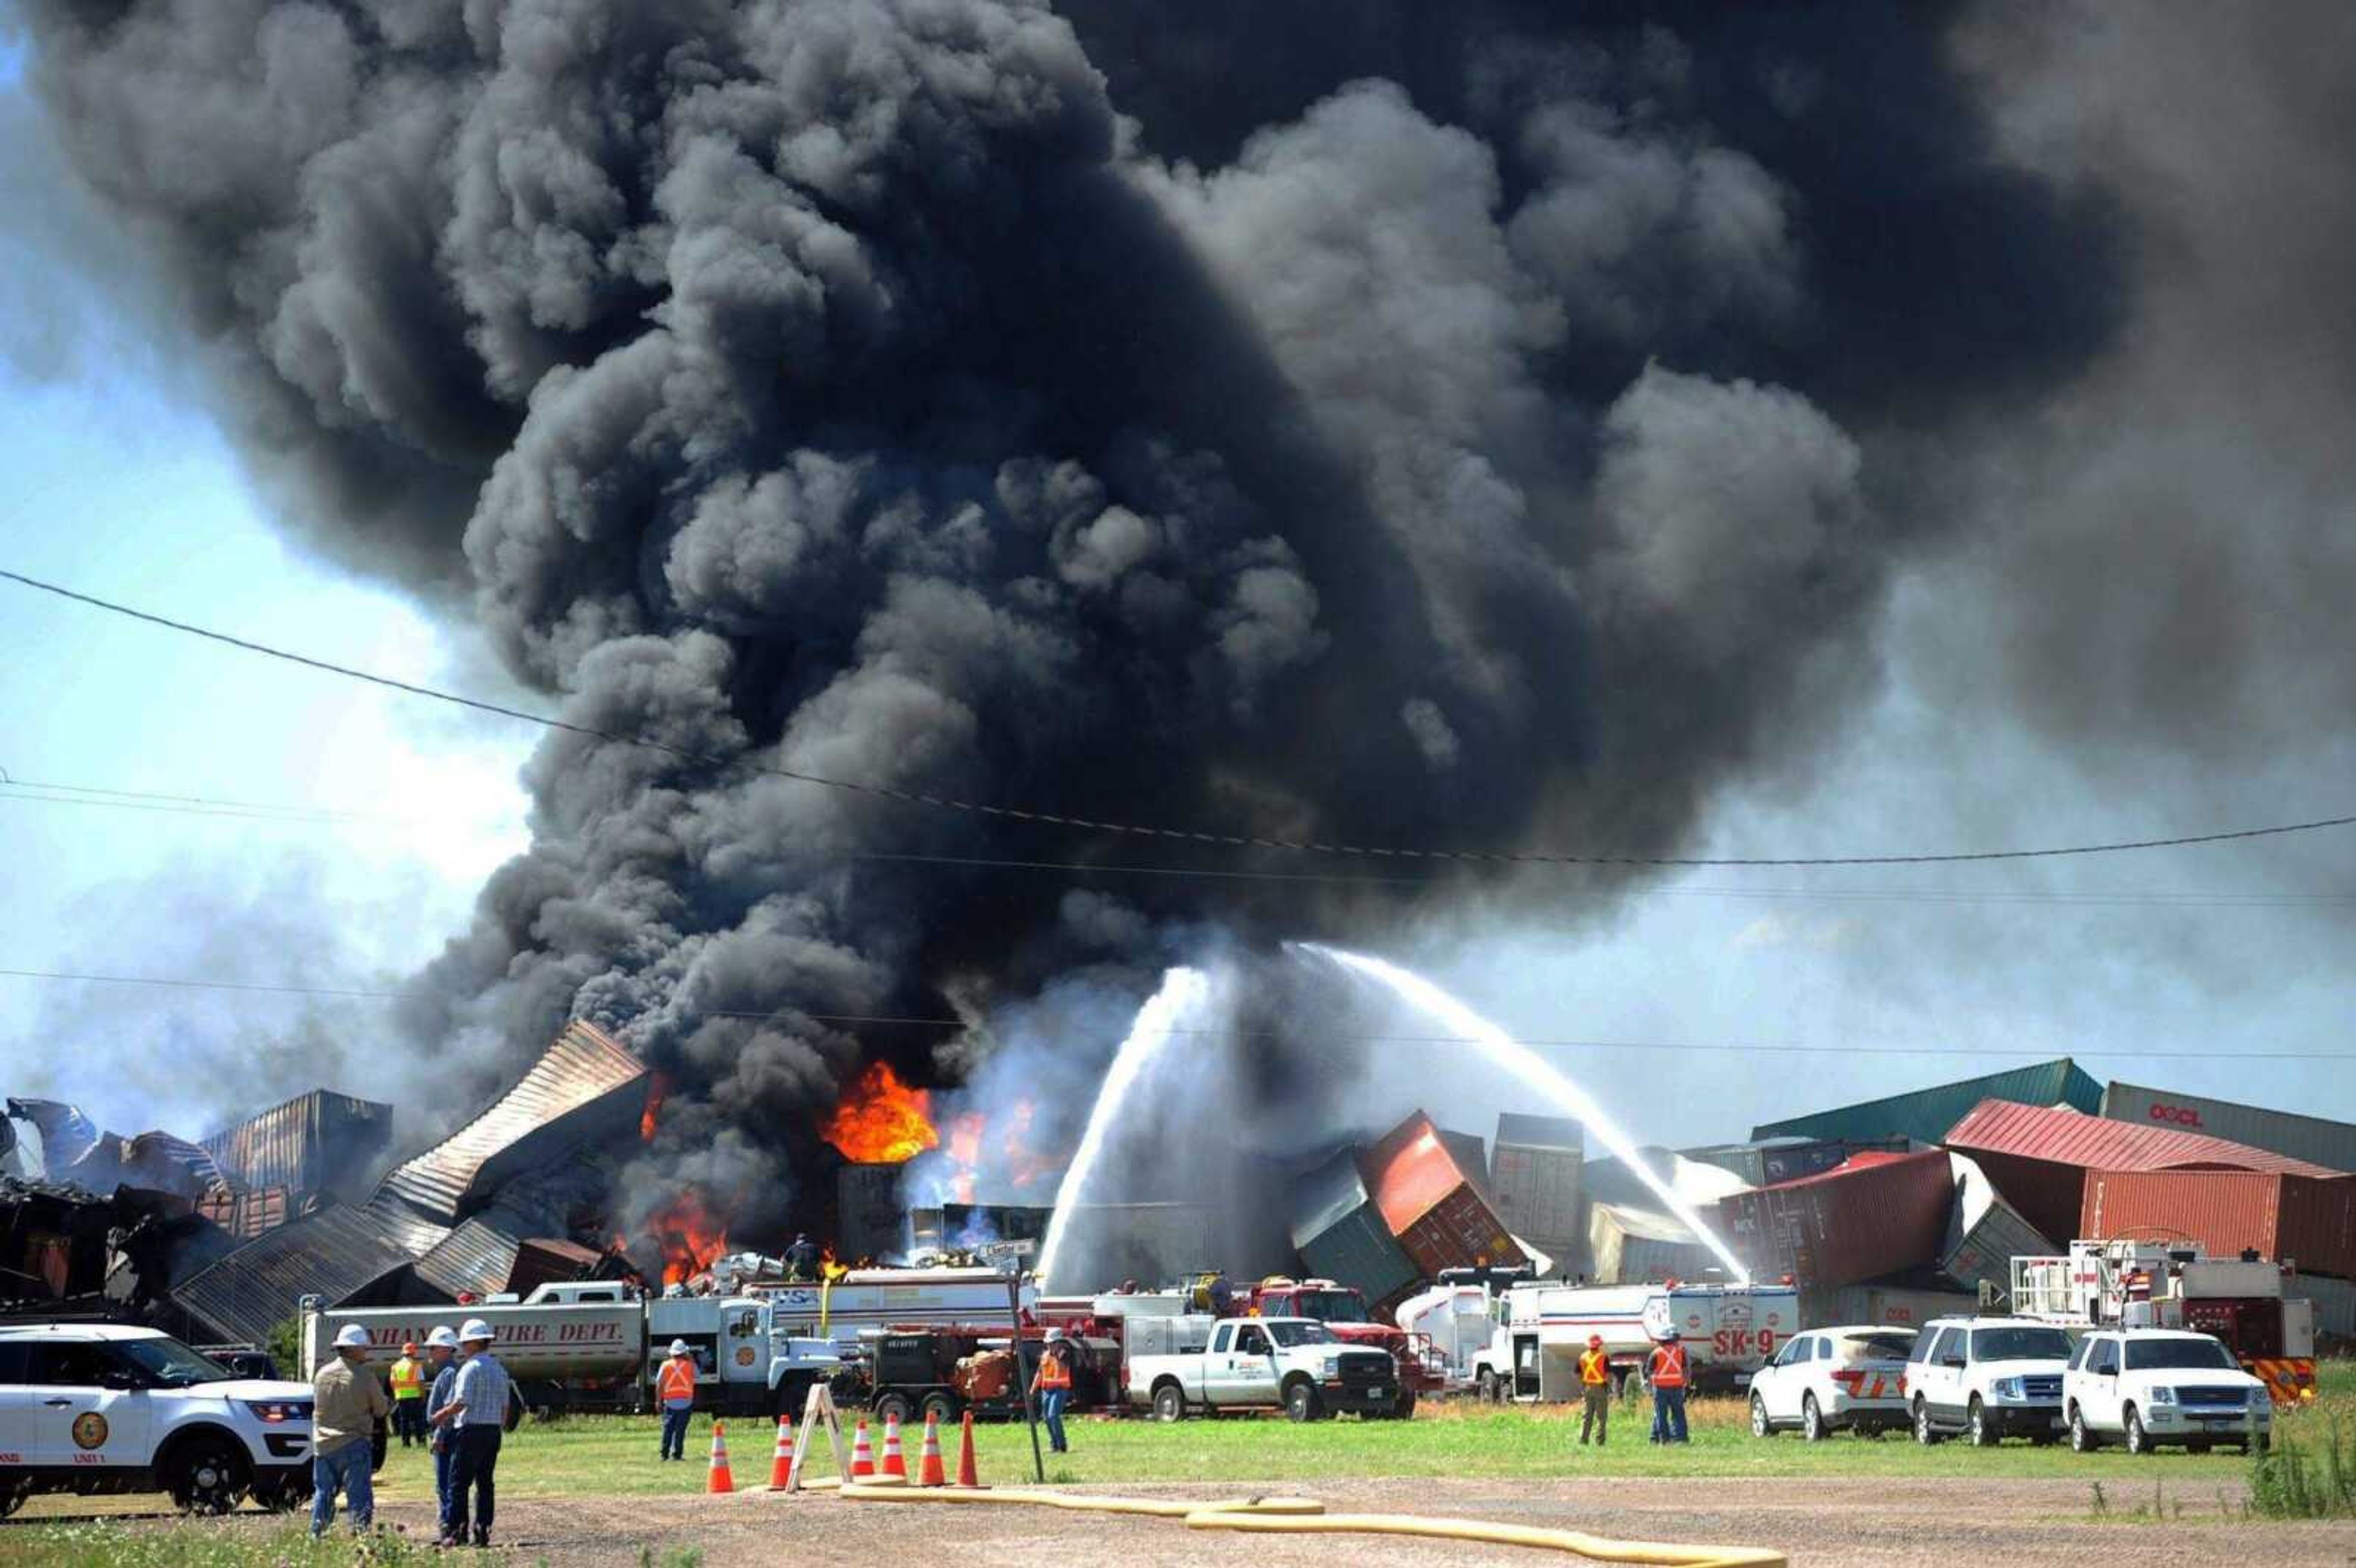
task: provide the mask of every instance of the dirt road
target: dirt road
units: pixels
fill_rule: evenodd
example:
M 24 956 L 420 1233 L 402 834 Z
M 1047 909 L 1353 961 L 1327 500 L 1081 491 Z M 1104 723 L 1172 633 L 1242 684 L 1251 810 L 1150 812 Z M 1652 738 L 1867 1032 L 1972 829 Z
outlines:
M 2080 1481 L 1890 1481 L 1869 1487 L 1814 1480 L 1670 1482 L 1623 1479 L 1531 1484 L 1496 1481 L 1330 1482 L 1302 1489 L 1338 1511 L 1405 1511 L 1569 1528 L 1630 1539 L 1774 1546 L 1807 1568 L 2001 1563 L 2006 1568 L 2131 1560 L 2236 1563 L 2238 1568 L 2346 1568 L 2356 1560 L 2356 1524 L 2254 1524 L 2224 1517 L 2218 1498 L 2166 1498 L 2166 1521 L 2120 1520 L 2120 1512 L 2151 1499 L 2109 1499 L 2110 1521 L 2092 1520 L 2090 1488 Z M 501 1509 L 498 1537 L 525 1562 L 626 1568 L 681 1547 L 700 1550 L 704 1568 L 772 1568 L 779 1561 L 905 1563 L 906 1568 L 1035 1568 L 1043 1561 L 1235 1564 L 1237 1568 L 1403 1567 L 1431 1563 L 1441 1552 L 1451 1563 L 1503 1564 L 1568 1561 L 1524 1550 L 1375 1537 L 1243 1537 L 1188 1531 L 1173 1521 L 1023 1509 L 846 1503 L 820 1494 L 789 1499 L 754 1491 L 729 1497 L 533 1499 Z M 1248 1496 L 1253 1488 L 1129 1488 L 1125 1495 L 1209 1498 Z M 412 1502 L 388 1505 L 386 1519 L 430 1536 L 428 1509 Z

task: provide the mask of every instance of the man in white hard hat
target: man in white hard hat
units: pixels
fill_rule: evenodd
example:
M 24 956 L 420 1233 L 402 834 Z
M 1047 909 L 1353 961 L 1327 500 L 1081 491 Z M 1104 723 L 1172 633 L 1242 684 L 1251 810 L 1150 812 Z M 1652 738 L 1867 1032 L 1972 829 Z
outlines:
M 1067 1358 L 1070 1347 L 1062 1328 L 1050 1328 L 1046 1332 L 1032 1385 L 1042 1420 L 1048 1429 L 1051 1451 L 1059 1454 L 1069 1452 L 1062 1417 L 1072 1391 L 1071 1365 Z
M 354 1532 L 367 1530 L 374 1519 L 371 1472 L 374 1426 L 391 1413 L 391 1401 L 380 1381 L 365 1366 L 369 1341 L 367 1332 L 356 1324 L 348 1324 L 334 1336 L 335 1357 L 320 1367 L 314 1377 L 314 1495 L 309 1529 L 314 1538 L 324 1535 L 333 1520 L 337 1490 L 344 1492 Z
M 458 1373 L 457 1355 L 459 1344 L 455 1329 L 446 1324 L 434 1327 L 425 1342 L 432 1381 L 423 1404 L 427 1413 L 448 1406 L 454 1399 Z M 449 1508 L 455 1461 L 455 1428 L 446 1424 L 429 1425 L 428 1445 L 434 1456 L 437 1506 L 437 1520 L 443 1540 L 450 1537 Z
M 488 1546 L 495 1499 L 494 1477 L 511 1388 L 509 1375 L 490 1352 L 494 1333 L 486 1321 L 474 1317 L 464 1324 L 457 1335 L 465 1357 L 449 1403 L 428 1417 L 437 1425 L 453 1424 L 457 1444 L 450 1505 L 444 1522 L 444 1541 L 454 1545 L 466 1542 L 472 1501 L 472 1545 Z
M 675 1339 L 669 1347 L 669 1355 L 658 1371 L 656 1393 L 661 1415 L 661 1435 L 659 1460 L 683 1460 L 686 1437 L 692 1413 L 697 1367 L 686 1340 Z

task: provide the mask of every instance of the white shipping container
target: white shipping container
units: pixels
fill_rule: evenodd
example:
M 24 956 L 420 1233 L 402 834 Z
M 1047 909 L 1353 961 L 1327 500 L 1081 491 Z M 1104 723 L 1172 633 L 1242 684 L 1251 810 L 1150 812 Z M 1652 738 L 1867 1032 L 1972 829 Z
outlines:
M 1977 1163 L 1963 1154 L 1949 1155 L 1955 1188 L 1955 1200 L 1942 1253 L 1941 1272 L 1959 1289 L 1976 1298 L 1983 1281 L 2002 1291 L 2009 1288 L 2011 1258 L 2053 1254 L 2058 1249 L 2003 1200 Z
M 1581 1236 L 1582 1134 L 1578 1122 L 1507 1114 L 1500 1116 L 1487 1181 L 1497 1215 L 1511 1233 L 1536 1242 L 1542 1250 L 1560 1257 L 1575 1250 Z
M 1812 1321 L 1831 1325 L 1858 1324 L 1916 1328 L 1944 1316 L 1971 1316 L 1978 1311 L 1976 1296 L 1922 1290 L 1853 1285 L 1831 1291 L 1822 1302 L 1811 1297 L 1808 1316 Z
M 2299 1275 L 2284 1281 L 2285 1295 L 2287 1299 L 2306 1299 L 2312 1304 L 2315 1332 L 2340 1339 L 2356 1339 L 2356 1283 L 2328 1276 Z
M 1724 1268 L 1714 1253 L 1690 1231 L 1671 1216 L 1621 1204 L 1597 1203 L 1591 1206 L 1588 1242 L 1594 1282 L 1601 1285 L 1635 1285 L 1705 1277 Z
M 2194 1133 L 2274 1152 L 2343 1172 L 2356 1171 L 2356 1125 L 2179 1092 L 2112 1082 L 2104 1088 L 2100 1115 L 2110 1120 Z

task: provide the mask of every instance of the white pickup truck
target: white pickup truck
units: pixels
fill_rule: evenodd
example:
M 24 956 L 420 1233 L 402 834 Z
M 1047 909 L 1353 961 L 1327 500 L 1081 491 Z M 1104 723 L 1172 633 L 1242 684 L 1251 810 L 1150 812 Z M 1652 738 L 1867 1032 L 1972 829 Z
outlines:
M 1191 1413 L 1282 1408 L 1292 1421 L 1313 1421 L 1344 1409 L 1366 1416 L 1387 1416 L 1399 1398 L 1397 1360 L 1387 1350 L 1346 1346 L 1321 1321 L 1305 1318 L 1247 1318 L 1218 1320 L 1201 1349 L 1169 1354 L 1136 1354 L 1127 1360 L 1126 1390 L 1130 1405 L 1149 1407 L 1156 1420 L 1177 1421 Z

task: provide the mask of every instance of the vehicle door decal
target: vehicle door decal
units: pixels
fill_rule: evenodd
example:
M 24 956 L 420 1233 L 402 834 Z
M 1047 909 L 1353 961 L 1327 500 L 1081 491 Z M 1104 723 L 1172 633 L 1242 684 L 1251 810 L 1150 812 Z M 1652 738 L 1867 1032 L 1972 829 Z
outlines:
M 91 1411 L 79 1415 L 73 1422 L 70 1429 L 72 1437 L 77 1446 L 86 1451 L 98 1449 L 103 1446 L 109 1435 L 109 1427 L 105 1417 L 98 1412 Z

